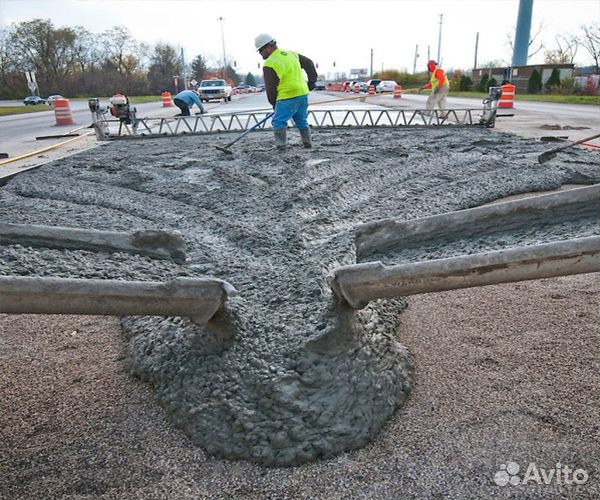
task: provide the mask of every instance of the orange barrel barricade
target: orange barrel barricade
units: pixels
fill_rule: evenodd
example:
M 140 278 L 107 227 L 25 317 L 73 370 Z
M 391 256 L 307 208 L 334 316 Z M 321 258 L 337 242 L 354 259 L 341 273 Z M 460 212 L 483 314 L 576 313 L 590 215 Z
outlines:
M 170 92 L 165 92 L 162 92 L 161 97 L 162 95 L 162 103 L 163 107 L 172 107 L 173 105 Z
M 75 123 L 71 112 L 69 100 L 63 98 L 54 100 L 54 109 L 55 115 L 56 125 L 71 125 Z
M 516 88 L 515 85 L 509 84 L 505 84 L 500 87 L 502 93 L 498 105 L 499 108 L 514 108 L 514 101 Z
M 401 98 L 402 92 L 402 88 L 401 86 L 396 84 L 394 87 L 393 94 L 393 98 L 396 99 Z
M 370 95 L 374 95 L 375 93 L 375 86 L 373 85 L 369 85 L 368 90 L 368 94 Z
M 350 88 L 348 83 L 346 83 L 345 86 L 345 92 L 350 92 Z

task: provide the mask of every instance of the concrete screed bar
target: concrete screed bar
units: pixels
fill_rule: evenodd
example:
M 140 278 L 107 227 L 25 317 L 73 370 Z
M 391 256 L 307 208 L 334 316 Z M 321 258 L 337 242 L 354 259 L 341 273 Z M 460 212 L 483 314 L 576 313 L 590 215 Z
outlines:
M 185 241 L 179 233 L 160 230 L 141 230 L 130 232 L 103 231 L 88 229 L 40 225 L 13 224 L 0 222 L 0 244 L 18 244 L 28 246 L 39 246 L 53 248 L 81 249 L 95 251 L 118 251 L 144 255 L 155 258 L 164 259 L 171 259 L 178 263 L 184 263 L 186 259 L 185 246 Z
M 390 266 L 385 266 L 379 261 L 338 267 L 334 272 L 330 284 L 335 293 L 354 308 L 364 308 L 368 302 L 379 298 L 401 296 L 454 289 L 600 271 L 600 235 L 551 243 L 456 257 Z M 528 224 L 531 216 L 549 209 L 559 207 L 572 210 L 597 210 L 600 202 L 600 184 L 553 194 L 538 196 L 404 222 L 385 220 L 360 225 L 356 232 L 357 258 L 367 258 L 371 255 L 400 248 L 414 248 L 436 239 L 442 241 L 467 235 L 472 236 L 498 231 L 504 226 L 514 230 L 515 224 Z M 518 217 L 525 214 L 529 217 Z
M 187 317 L 196 323 L 202 325 L 207 323 L 223 305 L 227 298 L 235 294 L 233 286 L 223 280 L 208 278 L 180 278 L 167 282 L 154 282 L 84 279 L 2 276 L 0 280 L 0 313 L 25 314 L 70 314 L 127 316 L 144 315 L 177 316 Z

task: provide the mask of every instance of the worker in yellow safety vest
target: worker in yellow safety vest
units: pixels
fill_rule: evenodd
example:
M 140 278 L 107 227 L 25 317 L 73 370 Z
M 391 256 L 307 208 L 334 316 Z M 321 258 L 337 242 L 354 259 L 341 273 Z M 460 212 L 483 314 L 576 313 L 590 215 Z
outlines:
M 300 54 L 291 51 L 279 49 L 274 38 L 267 34 L 261 34 L 255 38 L 255 46 L 264 61 L 263 74 L 268 101 L 274 108 L 274 115 L 272 119 L 272 124 L 277 149 L 285 151 L 287 139 L 287 128 L 288 122 L 291 118 L 295 125 L 299 129 L 304 147 L 310 148 L 312 144 L 308 122 L 308 94 L 314 88 L 317 77 L 316 69 L 312 60 Z M 302 70 L 306 72 L 308 82 L 306 81 Z
M 429 60 L 427 64 L 427 68 L 430 73 L 430 81 L 419 90 L 424 90 L 431 89 L 432 91 L 427 100 L 426 107 L 427 110 L 433 110 L 437 107 L 442 110 L 447 108 L 446 104 L 446 100 L 449 90 L 449 81 L 443 69 L 437 66 L 437 62 L 433 60 Z

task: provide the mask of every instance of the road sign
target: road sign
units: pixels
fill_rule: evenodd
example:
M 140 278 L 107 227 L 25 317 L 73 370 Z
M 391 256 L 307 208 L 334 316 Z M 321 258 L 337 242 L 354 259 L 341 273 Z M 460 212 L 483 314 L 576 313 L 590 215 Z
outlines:
M 194 79 L 192 79 L 189 81 L 190 85 L 195 86 L 199 83 Z

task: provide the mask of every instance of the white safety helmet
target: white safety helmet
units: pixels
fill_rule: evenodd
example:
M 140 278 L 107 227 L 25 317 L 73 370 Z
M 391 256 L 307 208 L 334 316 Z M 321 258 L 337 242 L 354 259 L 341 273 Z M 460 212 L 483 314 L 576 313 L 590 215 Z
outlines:
M 255 46 L 257 50 L 261 49 L 261 48 L 270 43 L 276 43 L 275 39 L 270 35 L 265 33 L 258 35 L 255 39 Z

